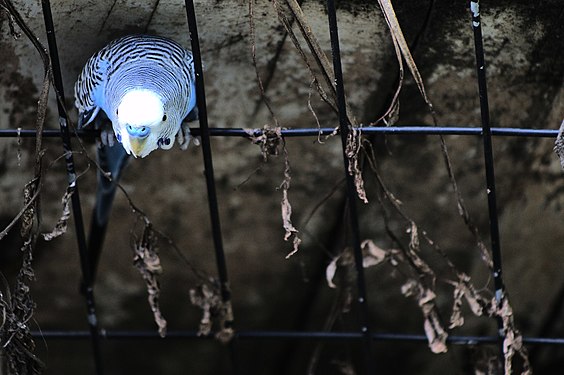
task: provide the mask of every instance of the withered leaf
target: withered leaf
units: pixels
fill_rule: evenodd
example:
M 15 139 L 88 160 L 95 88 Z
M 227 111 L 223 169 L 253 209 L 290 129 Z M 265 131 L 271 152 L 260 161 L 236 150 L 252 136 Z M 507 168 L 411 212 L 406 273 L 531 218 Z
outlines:
M 366 192 L 364 188 L 364 182 L 360 165 L 360 160 L 359 156 L 362 145 L 362 135 L 360 130 L 354 126 L 350 126 L 347 138 L 345 150 L 346 155 L 349 161 L 348 168 L 348 172 L 354 179 L 354 184 L 356 189 L 357 195 L 364 203 L 368 203 Z
M 446 341 L 448 334 L 444 331 L 439 323 L 438 319 L 433 319 L 429 317 L 424 320 L 424 330 L 428 340 L 429 347 L 433 353 L 443 353 L 447 352 L 447 348 Z
M 281 208 L 283 224 L 283 227 L 285 230 L 284 240 L 287 241 L 293 234 L 298 232 L 296 228 L 293 225 L 291 220 L 292 208 L 290 203 L 288 199 L 288 194 L 287 189 L 283 189 L 283 197 L 281 203 Z
M 202 311 L 202 316 L 200 320 L 198 335 L 202 336 L 206 336 L 210 334 L 212 327 L 212 307 L 218 304 L 218 296 L 213 293 L 212 289 L 205 284 L 203 284 L 197 289 L 190 289 L 190 299 L 191 303 L 199 307 Z
M 420 244 L 418 232 L 418 228 L 415 222 L 411 221 L 410 226 L 411 227 L 407 230 L 410 235 L 410 239 L 409 248 L 414 251 L 419 251 L 420 249 Z
M 450 324 L 449 325 L 449 329 L 453 329 L 457 327 L 460 327 L 464 325 L 464 318 L 461 311 L 462 303 L 462 299 L 464 295 L 462 288 L 461 289 L 457 283 L 454 290 L 453 303 L 453 307 L 451 315 L 449 320 Z
M 74 190 L 67 188 L 67 189 L 61 200 L 63 209 L 60 217 L 55 226 L 51 232 L 42 234 L 43 238 L 47 241 L 49 241 L 62 235 L 67 232 L 67 227 L 68 221 L 71 215 L 70 204 L 70 199 L 72 195 Z
M 473 314 L 477 316 L 482 316 L 484 313 L 484 309 L 491 303 L 478 293 L 470 282 L 470 277 L 464 273 L 460 272 L 457 275 L 459 280 L 448 282 L 454 286 L 453 299 L 453 310 L 451 314 L 449 328 L 454 328 L 462 326 L 464 323 L 464 319 L 461 311 L 463 298 L 466 301 Z
M 387 251 L 382 249 L 375 244 L 372 240 L 367 239 L 362 242 L 361 246 L 363 254 L 363 267 L 366 268 L 377 265 L 381 263 L 385 260 L 388 253 Z
M 139 240 L 133 239 L 133 245 L 134 257 L 133 262 L 135 266 L 141 274 L 146 285 L 148 296 L 148 301 L 153 314 L 154 320 L 158 327 L 159 336 L 166 337 L 166 331 L 167 323 L 161 312 L 159 300 L 160 294 L 160 288 L 158 280 L 158 275 L 162 274 L 162 269 L 158 253 L 157 243 L 158 239 L 152 228 L 151 223 L 146 221 L 141 238 Z
M 436 295 L 433 290 L 425 287 L 422 283 L 415 279 L 409 279 L 401 288 L 402 294 L 407 297 L 411 297 L 417 300 L 425 319 L 424 324 L 424 330 L 428 340 L 429 347 L 433 353 L 443 353 L 447 351 L 446 341 L 449 336 L 443 327 L 439 317 L 435 303 Z
M 211 333 L 213 326 L 213 320 L 214 316 L 219 319 L 220 326 L 218 331 L 215 335 L 216 339 L 224 343 L 228 342 L 233 338 L 234 334 L 233 328 L 229 326 L 233 319 L 233 314 L 232 307 L 230 302 L 224 302 L 221 297 L 219 289 L 211 287 L 206 284 L 202 284 L 196 289 L 190 289 L 190 300 L 192 304 L 198 307 L 202 310 L 202 315 L 199 326 L 198 335 L 206 336 Z
M 336 273 L 337 267 L 337 263 L 340 258 L 340 254 L 332 260 L 326 268 L 326 279 L 329 287 L 332 288 L 337 288 L 336 284 L 334 284 L 333 280 Z

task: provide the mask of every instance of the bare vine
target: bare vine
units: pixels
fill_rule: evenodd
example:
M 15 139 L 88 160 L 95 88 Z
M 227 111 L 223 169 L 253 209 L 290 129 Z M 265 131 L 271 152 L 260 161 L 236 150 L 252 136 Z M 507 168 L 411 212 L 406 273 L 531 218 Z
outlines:
M 9 374 L 40 374 L 45 366 L 34 353 L 35 344 L 30 331 L 29 323 L 34 312 L 35 305 L 30 293 L 30 284 L 34 279 L 34 271 L 32 267 L 33 254 L 41 222 L 40 201 L 40 193 L 42 186 L 43 169 L 42 164 L 44 152 L 42 144 L 42 133 L 45 121 L 47 106 L 47 101 L 52 75 L 51 63 L 45 48 L 41 44 L 38 39 L 27 25 L 11 1 L 7 0 L 1 0 L 0 7 L 8 16 L 8 21 L 11 35 L 16 39 L 20 37 L 20 33 L 16 31 L 15 24 L 19 27 L 36 49 L 43 61 L 44 73 L 43 82 L 39 98 L 35 125 L 36 129 L 34 167 L 34 177 L 24 186 L 24 206 L 17 216 L 21 223 L 20 234 L 23 240 L 22 253 L 22 264 L 16 279 L 16 283 L 11 294 L 6 290 L 6 295 L 0 294 L 0 301 L 3 313 L 0 329 L 0 340 L 6 360 L 6 369 Z M 15 220 L 1 232 L 3 236 L 13 227 Z
M 387 258 L 394 266 L 404 263 L 408 269 L 403 274 L 408 275 L 402 291 L 405 296 L 414 298 L 418 303 L 425 318 L 424 329 L 429 340 L 429 346 L 434 353 L 447 351 L 446 339 L 448 331 L 463 324 L 460 308 L 463 298 L 468 302 L 474 315 L 500 318 L 503 323 L 504 336 L 506 341 L 504 348 L 506 373 L 511 370 L 511 360 L 517 354 L 521 357 L 525 375 L 531 372 L 526 350 L 522 344 L 521 335 L 514 325 L 510 306 L 506 293 L 498 300 L 487 297 L 476 291 L 468 276 L 458 270 L 438 245 L 411 219 L 403 212 L 399 201 L 387 188 L 375 165 L 374 155 L 366 151 L 361 134 L 355 128 L 356 123 L 347 105 L 347 117 L 352 125 L 346 151 L 349 162 L 349 174 L 354 176 L 359 198 L 367 203 L 364 187 L 362 164 L 359 157 L 364 154 L 376 178 L 385 200 L 378 199 L 383 208 L 386 202 L 407 221 L 409 237 L 409 245 L 385 254 L 380 261 L 370 263 L 375 265 Z M 335 98 L 334 76 L 327 58 L 320 47 L 299 4 L 294 0 L 274 1 L 273 5 L 281 22 L 312 76 L 312 81 L 321 97 L 332 109 L 336 111 Z M 405 62 L 429 110 L 435 126 L 439 123 L 432 104 L 426 92 L 423 80 L 415 63 L 396 16 L 392 4 L 389 0 L 379 0 L 379 4 L 389 28 L 399 67 L 399 81 L 390 105 L 381 118 L 372 125 L 381 121 L 388 125 L 394 123 L 399 114 L 399 95 L 403 82 Z M 448 279 L 442 280 L 454 286 L 453 311 L 448 329 L 442 322 L 435 303 L 435 289 L 436 277 L 432 268 L 421 257 L 420 238 L 443 258 L 454 276 L 454 280 Z M 484 264 L 491 270 L 493 266 L 490 252 L 487 248 L 470 216 L 457 183 L 445 139 L 440 136 L 440 147 L 444 162 L 454 194 L 459 215 L 474 238 Z M 290 16 L 294 19 L 312 56 L 306 55 L 291 27 Z M 339 259 L 345 255 L 346 251 L 329 264 L 328 271 L 333 272 Z M 401 244 L 401 239 L 387 226 L 387 232 L 396 243 Z M 368 254 L 376 248 L 373 242 L 366 242 L 364 251 Z M 332 278 L 328 276 L 329 285 L 333 285 Z
M 270 101 L 267 96 L 264 87 L 258 68 L 256 56 L 256 45 L 254 15 L 254 5 L 253 0 L 248 0 L 249 18 L 249 23 L 251 42 L 251 49 L 252 59 L 262 100 L 268 109 L 271 117 L 275 124 L 273 129 L 266 124 L 262 132 L 258 130 L 247 130 L 247 133 L 253 143 L 260 145 L 264 161 L 267 161 L 269 155 L 278 155 L 281 144 L 284 157 L 284 178 L 279 188 L 282 192 L 281 209 L 283 228 L 285 232 L 284 237 L 285 242 L 292 239 L 292 250 L 286 255 L 286 259 L 298 252 L 301 241 L 298 235 L 299 231 L 294 226 L 291 219 L 292 211 L 292 207 L 288 196 L 291 183 L 291 169 L 288 152 L 286 146 L 285 141 L 281 133 L 281 127 L 271 105 Z

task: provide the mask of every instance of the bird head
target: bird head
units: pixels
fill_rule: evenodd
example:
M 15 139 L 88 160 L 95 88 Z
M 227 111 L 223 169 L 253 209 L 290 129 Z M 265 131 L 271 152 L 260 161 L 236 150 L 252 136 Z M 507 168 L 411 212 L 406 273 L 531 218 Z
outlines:
M 142 89 L 130 91 L 124 95 L 114 114 L 115 118 L 113 122 L 116 137 L 122 144 L 127 153 L 131 154 L 135 157 L 145 157 L 152 151 L 158 148 L 168 149 L 172 147 L 175 134 L 169 134 L 172 128 L 171 124 L 173 119 L 166 113 L 162 98 L 154 92 L 149 90 Z

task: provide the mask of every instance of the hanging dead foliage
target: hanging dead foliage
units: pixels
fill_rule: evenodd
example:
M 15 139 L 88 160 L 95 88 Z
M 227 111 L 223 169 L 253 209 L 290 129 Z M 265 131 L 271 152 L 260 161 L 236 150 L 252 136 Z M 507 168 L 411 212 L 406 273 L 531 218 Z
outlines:
M 234 320 L 231 301 L 224 301 L 221 295 L 221 289 L 215 279 L 194 265 L 183 253 L 173 240 L 165 234 L 154 227 L 148 216 L 134 204 L 126 190 L 118 183 L 119 188 L 125 196 L 133 213 L 136 217 L 136 223 L 142 222 L 141 235 L 137 235 L 135 224 L 131 232 L 132 247 L 134 254 L 134 264 L 141 274 L 146 284 L 149 304 L 154 316 L 154 320 L 158 327 L 159 333 L 163 338 L 166 333 L 167 323 L 161 311 L 159 302 L 160 290 L 158 278 L 163 272 L 157 246 L 160 240 L 164 240 L 174 251 L 200 283 L 198 287 L 189 289 L 190 302 L 202 309 L 203 316 L 200 322 L 199 333 L 203 335 L 208 335 L 213 327 L 213 318 L 217 319 L 219 323 L 219 328 L 216 333 L 216 338 L 222 342 L 227 342 L 232 338 L 234 333 L 230 323 Z
M 280 187 L 282 191 L 283 197 L 281 202 L 281 206 L 283 225 L 285 231 L 284 240 L 289 241 L 292 237 L 292 250 L 287 254 L 286 259 L 298 252 L 301 241 L 298 235 L 298 231 L 294 226 L 291 219 L 292 207 L 288 198 L 288 194 L 291 184 L 291 171 L 288 153 L 284 139 L 282 139 L 282 145 L 284 157 L 284 179 Z
M 285 242 L 291 239 L 292 245 L 292 250 L 287 254 L 286 258 L 290 257 L 298 251 L 301 240 L 298 235 L 299 231 L 294 226 L 291 219 L 292 211 L 292 207 L 288 195 L 291 184 L 291 169 L 289 157 L 284 138 L 282 135 L 280 127 L 271 128 L 269 125 L 265 125 L 263 129 L 244 129 L 253 143 L 259 145 L 264 162 L 267 162 L 270 155 L 279 156 L 281 147 L 284 158 L 284 178 L 278 189 L 282 191 L 281 209 L 282 223 L 285 232 L 284 237 Z
M 298 252 L 301 241 L 298 235 L 298 231 L 291 222 L 292 207 L 288 196 L 291 180 L 291 171 L 287 148 L 281 133 L 281 127 L 265 91 L 262 79 L 259 72 L 256 56 L 256 44 L 254 18 L 254 4 L 253 0 L 248 1 L 250 35 L 251 41 L 251 52 L 253 64 L 262 101 L 268 109 L 271 117 L 275 124 L 274 129 L 266 124 L 260 134 L 255 130 L 245 130 L 252 142 L 260 146 L 264 161 L 267 161 L 269 155 L 278 155 L 281 144 L 284 155 L 284 179 L 279 188 L 282 190 L 281 211 L 283 228 L 285 232 L 283 240 L 288 241 L 292 238 L 292 250 L 287 254 L 286 259 Z
M 280 152 L 280 146 L 283 141 L 280 127 L 275 127 L 273 128 L 268 125 L 264 125 L 263 129 L 244 129 L 252 143 L 259 146 L 263 157 L 263 161 L 268 161 L 268 156 L 278 156 Z
M 62 235 L 67 232 L 67 227 L 68 221 L 71 215 L 70 204 L 70 200 L 74 190 L 67 188 L 65 193 L 61 200 L 62 206 L 62 213 L 60 217 L 55 226 L 51 232 L 42 234 L 44 240 L 49 241 Z
M 158 242 L 158 237 L 152 229 L 152 224 L 148 221 L 144 221 L 141 237 L 137 237 L 132 230 L 132 247 L 134 254 L 133 263 L 140 273 L 146 285 L 149 305 L 153 313 L 154 320 L 158 327 L 158 331 L 160 336 L 165 338 L 166 334 L 167 323 L 161 311 L 159 302 L 160 288 L 158 277 L 162 272 L 162 268 L 159 257 L 157 244 Z
M 7 283 L 2 277 L 6 293 L 0 292 L 1 321 L 0 326 L 0 343 L 5 361 L 7 374 L 41 374 L 46 365 L 34 354 L 35 344 L 31 334 L 29 325 L 32 320 L 35 306 L 30 294 L 30 283 L 34 278 L 34 272 L 32 266 L 32 252 L 36 238 L 31 238 L 24 243 L 21 249 L 23 256 L 22 265 L 18 273 L 13 293 L 10 294 Z
M 312 83 L 316 88 L 321 98 L 337 113 L 336 84 L 334 73 L 329 59 L 321 47 L 299 3 L 295 0 L 284 0 L 285 7 L 280 1 L 274 0 L 273 5 L 279 19 L 299 54 L 306 65 L 312 77 Z M 348 159 L 348 173 L 353 176 L 356 190 L 359 197 L 363 202 L 368 203 L 365 190 L 359 154 L 362 143 L 358 125 L 347 102 L 345 100 L 345 111 L 346 123 L 339 126 L 347 126 L 349 134 L 345 152 Z M 292 27 L 293 22 L 296 23 L 303 39 L 304 39 L 311 54 L 306 54 Z
M 40 207 L 40 193 L 42 186 L 43 169 L 42 165 L 44 152 L 42 144 L 42 137 L 47 107 L 47 102 L 50 85 L 52 81 L 51 64 L 45 48 L 27 25 L 15 7 L 10 0 L 1 0 L 0 9 L 8 15 L 8 23 L 11 35 L 16 39 L 22 35 L 14 28 L 17 25 L 33 45 L 42 59 L 44 70 L 43 82 L 39 96 L 35 127 L 36 133 L 35 144 L 34 177 L 26 185 L 24 189 L 24 206 L 17 216 L 0 234 L 0 239 L 20 220 L 20 234 L 23 240 L 23 244 L 21 248 L 22 258 L 22 264 L 17 276 L 13 292 L 9 294 L 7 284 L 5 293 L 0 293 L 0 305 L 2 309 L 2 323 L 0 327 L 0 342 L 5 360 L 6 369 L 8 374 L 15 374 L 32 375 L 39 374 L 43 371 L 44 365 L 34 354 L 35 344 L 31 335 L 29 324 L 34 312 L 35 306 L 30 293 L 30 285 L 34 278 L 34 272 L 32 266 L 33 254 L 41 222 Z
M 509 375 L 513 374 L 513 359 L 516 354 L 520 357 L 523 369 L 520 375 L 532 375 L 532 370 L 528 356 L 528 352 L 526 348 L 523 344 L 523 339 L 521 334 L 515 327 L 512 308 L 506 296 L 504 294 L 498 304 L 498 302 L 491 304 L 496 307 L 494 313 L 494 314 L 502 319 L 504 332 L 503 347 L 505 366 L 505 375 Z
M 429 346 L 433 353 L 443 353 L 447 351 L 447 345 L 448 331 L 463 326 L 465 321 L 462 310 L 464 303 L 468 306 L 473 315 L 500 319 L 503 324 L 503 342 L 505 369 L 505 375 L 512 374 L 514 356 L 520 357 L 523 370 L 522 375 L 528 375 L 532 374 L 527 351 L 523 343 L 522 334 L 515 328 L 512 309 L 504 292 L 500 298 L 499 302 L 484 291 L 478 292 L 472 283 L 470 277 L 462 272 L 457 273 L 457 280 L 441 280 L 447 284 L 453 285 L 452 309 L 447 330 L 440 317 L 441 315 L 436 304 L 437 297 L 434 282 L 435 278 L 433 269 L 416 254 L 421 251 L 417 229 L 413 224 L 408 232 L 410 236 L 409 250 L 390 249 L 386 250 L 378 246 L 371 240 L 364 240 L 361 245 L 363 256 L 363 267 L 368 268 L 385 263 L 401 271 L 397 274 L 407 278 L 401 288 L 401 293 L 406 297 L 414 299 L 417 303 L 424 317 L 423 329 L 427 337 Z M 326 268 L 326 280 L 330 288 L 337 288 L 334 279 L 339 269 L 354 269 L 354 257 L 351 248 L 346 248 L 343 252 L 333 259 Z
M 190 290 L 190 300 L 192 304 L 198 307 L 202 310 L 202 315 L 198 332 L 198 335 L 205 336 L 211 334 L 214 320 L 218 320 L 219 328 L 214 336 L 223 343 L 229 342 L 233 337 L 234 331 L 230 324 L 233 320 L 233 312 L 230 302 L 224 302 L 221 296 L 219 288 L 210 286 L 207 282 L 197 287 Z M 215 284 L 212 279 L 212 284 Z
M 424 286 L 418 279 L 410 279 L 402 286 L 401 291 L 404 296 L 412 298 L 416 300 L 424 316 L 424 330 L 427 337 L 430 349 L 434 353 L 443 353 L 447 351 L 446 340 L 448 335 L 440 320 L 437 307 L 435 303 L 436 295 L 434 291 L 429 288 Z

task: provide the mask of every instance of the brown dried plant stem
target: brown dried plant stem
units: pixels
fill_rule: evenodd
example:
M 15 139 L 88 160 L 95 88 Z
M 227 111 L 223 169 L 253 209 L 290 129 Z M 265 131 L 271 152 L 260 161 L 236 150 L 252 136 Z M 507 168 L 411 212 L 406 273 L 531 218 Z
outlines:
M 34 311 L 35 305 L 31 297 L 29 285 L 34 278 L 34 272 L 32 266 L 33 254 L 41 222 L 40 205 L 40 195 L 43 174 L 42 161 L 44 153 L 42 143 L 42 134 L 46 115 L 48 94 L 52 78 L 51 63 L 45 48 L 27 25 L 11 1 L 7 0 L 2 0 L 0 8 L 8 13 L 10 29 L 13 37 L 17 39 L 20 35 L 15 31 L 14 22 L 15 22 L 38 52 L 43 62 L 44 70 L 44 76 L 39 98 L 35 125 L 36 129 L 34 167 L 34 177 L 26 185 L 24 189 L 24 206 L 17 216 L 21 218 L 21 228 L 20 233 L 23 240 L 22 252 L 23 256 L 22 265 L 16 279 L 16 284 L 13 292 L 8 301 L 1 298 L 4 311 L 3 322 L 0 328 L 0 339 L 5 357 L 8 374 L 40 374 L 45 366 L 33 353 L 35 345 L 31 335 L 29 324 Z M 2 232 L 6 234 L 10 227 Z
M 299 231 L 294 226 L 291 219 L 292 211 L 292 207 L 288 195 L 291 184 L 291 169 L 288 152 L 286 146 L 285 141 L 281 134 L 281 127 L 275 114 L 271 104 L 265 92 L 263 83 L 258 68 L 256 56 L 256 44 L 254 14 L 254 4 L 253 0 L 248 0 L 249 16 L 249 22 L 251 41 L 251 51 L 252 59 L 262 100 L 268 109 L 271 117 L 275 125 L 273 130 L 266 124 L 263 132 L 260 136 L 254 136 L 259 130 L 249 130 L 247 131 L 253 143 L 260 144 L 264 162 L 268 161 L 268 155 L 278 155 L 278 147 L 281 143 L 284 159 L 284 178 L 279 188 L 282 190 L 281 211 L 283 226 L 285 231 L 284 238 L 285 241 L 292 239 L 292 250 L 286 255 L 286 259 L 298 252 L 301 241 L 298 235 Z

